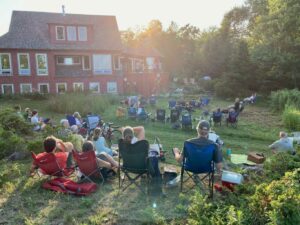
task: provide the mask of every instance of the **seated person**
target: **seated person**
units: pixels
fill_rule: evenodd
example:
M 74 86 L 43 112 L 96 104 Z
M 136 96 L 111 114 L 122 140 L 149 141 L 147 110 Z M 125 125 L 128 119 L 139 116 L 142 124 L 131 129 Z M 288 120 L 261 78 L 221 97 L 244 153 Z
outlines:
M 72 132 L 70 129 L 70 127 L 69 123 L 67 119 L 63 119 L 60 121 L 61 127 L 62 128 L 58 131 L 58 135 L 61 137 L 65 137 L 69 136 Z
M 208 135 L 208 139 L 212 141 L 217 144 L 217 145 L 219 149 L 220 151 L 221 149 L 221 148 L 224 143 L 220 138 L 221 137 L 214 132 L 215 131 L 210 130 Z
M 14 108 L 16 115 L 23 119 L 24 119 L 24 118 L 21 111 L 21 106 L 20 105 L 16 105 L 15 107 L 14 105 Z
M 145 130 L 143 126 L 139 126 L 135 127 L 125 126 L 127 127 L 123 127 L 120 129 L 123 135 L 123 138 L 125 141 L 130 143 L 133 144 L 140 140 L 144 140 L 145 138 Z
M 282 152 L 288 152 L 294 154 L 295 154 L 295 149 L 293 147 L 293 139 L 288 137 L 286 132 L 281 131 L 279 134 L 279 138 L 281 138 L 270 145 L 269 146 L 270 150 L 271 148 L 273 153 Z
M 25 121 L 30 122 L 31 121 L 32 113 L 30 108 L 25 108 L 23 116 L 25 120 Z
M 82 120 L 80 115 L 79 112 L 74 112 L 73 116 L 74 116 L 76 123 L 76 124 L 79 128 L 82 127 Z
M 97 156 L 101 154 L 102 153 L 106 153 L 111 156 L 117 156 L 118 154 L 117 152 L 107 147 L 107 145 L 105 139 L 102 135 L 102 131 L 100 127 L 96 127 L 93 132 L 92 140 L 95 147 L 96 154 Z
M 38 111 L 36 110 L 34 110 L 32 111 L 31 124 L 35 125 L 34 126 L 33 130 L 35 131 L 39 131 L 44 129 L 46 125 L 46 123 L 45 122 L 50 122 L 48 121 L 50 120 L 44 122 L 44 120 L 43 122 L 42 118 L 38 117 Z
M 111 156 L 106 153 L 101 153 L 100 156 L 100 158 L 97 157 L 96 159 L 98 167 L 101 168 L 106 168 L 112 170 L 116 173 L 117 173 L 119 165 Z M 95 149 L 93 144 L 91 141 L 87 141 L 83 144 L 82 149 L 83 152 L 91 151 L 95 151 Z
M 37 156 L 37 158 L 42 157 L 45 155 L 51 153 L 56 155 L 58 163 L 60 163 L 60 160 L 63 155 L 61 154 L 66 154 L 68 158 L 67 161 L 67 167 L 70 167 L 72 163 L 72 155 L 70 152 L 73 148 L 72 144 L 69 141 L 67 144 L 58 139 L 53 136 L 50 136 L 46 138 L 43 143 L 45 152 L 39 153 Z M 33 163 L 30 170 L 30 175 L 33 176 L 34 174 L 34 170 L 37 169 L 37 166 L 34 161 Z M 62 152 L 55 153 L 56 150 L 58 150 Z
M 216 143 L 208 139 L 209 131 L 210 127 L 208 122 L 204 120 L 202 120 L 198 123 L 197 128 L 198 137 L 191 139 L 187 140 L 189 141 L 196 144 L 200 146 L 204 146 L 212 144 L 214 144 Z M 217 167 L 218 172 L 220 172 L 222 168 L 222 154 L 217 145 L 215 145 L 216 148 L 214 153 L 213 160 L 216 164 L 216 169 Z M 178 148 L 173 148 L 173 152 L 175 156 L 176 161 L 178 162 L 182 162 L 183 158 L 183 156 L 182 154 Z
M 212 117 L 213 117 L 213 121 L 216 122 L 220 122 L 222 118 L 222 113 L 220 108 L 218 108 L 215 112 L 214 110 Z
M 74 125 L 70 127 L 71 133 L 72 131 L 71 135 L 71 139 L 74 145 L 74 148 L 79 151 L 81 151 L 82 146 L 84 142 L 84 138 L 79 133 L 78 135 L 79 129 L 77 125 Z

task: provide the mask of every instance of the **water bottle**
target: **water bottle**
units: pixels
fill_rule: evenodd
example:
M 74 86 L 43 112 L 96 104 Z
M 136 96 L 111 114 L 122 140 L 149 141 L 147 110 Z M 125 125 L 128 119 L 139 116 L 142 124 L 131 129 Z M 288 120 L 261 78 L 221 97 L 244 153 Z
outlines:
M 229 147 L 226 152 L 226 154 L 230 159 L 232 151 Z

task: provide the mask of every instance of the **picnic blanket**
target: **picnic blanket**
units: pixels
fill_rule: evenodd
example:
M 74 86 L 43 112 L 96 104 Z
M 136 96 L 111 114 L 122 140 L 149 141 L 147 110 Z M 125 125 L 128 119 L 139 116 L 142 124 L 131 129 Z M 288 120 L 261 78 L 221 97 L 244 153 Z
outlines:
M 234 164 L 244 164 L 251 165 L 255 165 L 257 164 L 253 162 L 248 160 L 247 159 L 248 156 L 244 154 L 231 154 L 231 162 Z

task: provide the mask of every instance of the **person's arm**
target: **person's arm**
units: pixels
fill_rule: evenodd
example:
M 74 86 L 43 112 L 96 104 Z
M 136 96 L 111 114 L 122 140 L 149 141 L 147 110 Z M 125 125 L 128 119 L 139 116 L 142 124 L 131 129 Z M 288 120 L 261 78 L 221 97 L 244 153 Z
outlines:
M 143 126 L 136 126 L 138 127 L 133 127 L 133 130 L 136 135 L 136 136 L 138 139 L 139 140 L 144 140 L 145 138 L 145 130 Z
M 222 155 L 222 151 L 217 147 L 219 146 L 215 145 L 216 146 L 213 157 L 214 157 L 213 159 L 216 165 L 217 171 L 218 172 L 220 172 L 222 169 L 222 162 L 223 158 Z
M 99 141 L 98 146 L 100 151 L 103 151 L 112 155 L 112 150 L 110 148 L 106 147 L 106 142 L 104 138 L 105 137 L 99 137 Z
M 173 147 L 173 154 L 174 152 L 175 160 L 179 163 L 181 163 L 183 159 L 183 156 L 179 149 L 175 147 L 174 149 Z

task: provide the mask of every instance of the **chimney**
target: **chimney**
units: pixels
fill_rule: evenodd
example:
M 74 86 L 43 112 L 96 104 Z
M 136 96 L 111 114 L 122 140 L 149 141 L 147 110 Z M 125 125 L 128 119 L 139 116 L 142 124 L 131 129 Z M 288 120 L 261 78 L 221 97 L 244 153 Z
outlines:
M 64 17 L 65 15 L 65 5 L 62 5 L 62 13 Z

